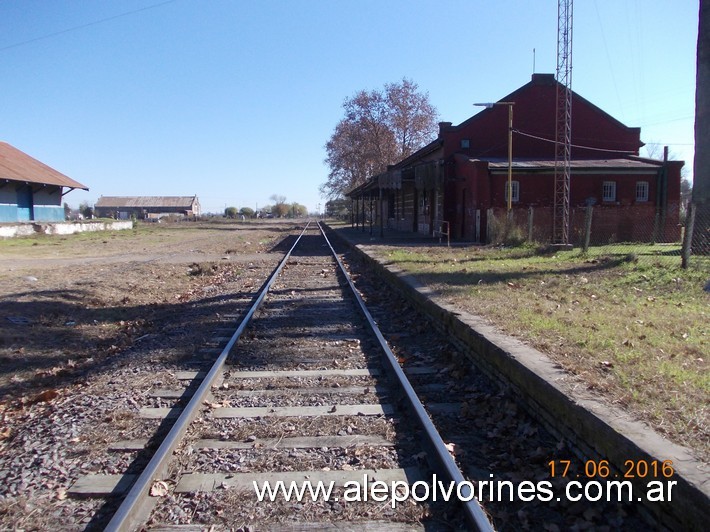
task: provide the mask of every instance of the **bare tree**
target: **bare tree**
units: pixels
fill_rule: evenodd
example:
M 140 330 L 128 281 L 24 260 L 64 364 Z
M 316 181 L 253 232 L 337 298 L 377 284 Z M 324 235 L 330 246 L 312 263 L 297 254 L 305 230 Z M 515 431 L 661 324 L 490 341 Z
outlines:
M 344 101 L 344 108 L 346 116 L 345 120 L 349 123 L 357 126 L 355 133 L 359 142 L 359 146 L 367 160 L 377 169 L 382 166 L 384 162 L 396 157 L 394 132 L 390 128 L 388 101 L 384 94 L 378 91 L 360 91 L 352 99 Z
M 290 207 L 289 215 L 292 217 L 302 217 L 308 215 L 308 209 L 307 207 L 296 202 L 293 202 Z
M 426 93 L 419 93 L 417 84 L 405 78 L 400 82 L 385 85 L 384 91 L 359 91 L 351 98 L 346 99 L 342 105 L 346 116 L 337 124 L 333 134 L 325 146 L 327 155 L 325 162 L 330 168 L 328 179 L 319 189 L 329 199 L 341 197 L 350 189 L 365 182 L 367 178 L 385 171 L 387 166 L 407 157 L 435 136 L 437 129 L 437 112 L 430 102 Z
M 275 203 L 271 209 L 271 212 L 274 216 L 279 217 L 284 217 L 288 214 L 290 206 L 286 204 L 286 197 L 281 195 L 276 194 L 272 194 L 269 199 Z
M 367 177 L 375 173 L 380 164 L 372 158 L 373 149 L 370 145 L 370 140 L 359 124 L 344 119 L 339 122 L 333 135 L 326 145 L 327 158 L 325 162 L 330 168 L 327 182 L 321 186 L 321 192 L 329 197 L 340 197 L 349 189 L 365 181 Z
M 417 93 L 418 85 L 412 81 L 404 78 L 401 83 L 385 84 L 385 91 L 387 106 L 390 111 L 388 116 L 389 126 L 396 138 L 398 151 L 397 157 L 400 159 L 405 158 L 430 141 L 437 131 L 437 111 L 429 101 L 428 94 Z
M 646 157 L 656 160 L 663 160 L 665 147 L 662 143 L 654 142 L 648 142 L 642 148 L 645 152 Z M 681 170 L 681 178 L 690 182 L 688 179 L 689 171 L 689 165 L 685 163 Z M 677 154 L 671 150 L 668 151 L 668 160 L 679 160 Z
M 692 197 L 692 184 L 686 177 L 682 177 L 681 180 L 680 189 L 681 209 L 687 209 L 688 204 Z

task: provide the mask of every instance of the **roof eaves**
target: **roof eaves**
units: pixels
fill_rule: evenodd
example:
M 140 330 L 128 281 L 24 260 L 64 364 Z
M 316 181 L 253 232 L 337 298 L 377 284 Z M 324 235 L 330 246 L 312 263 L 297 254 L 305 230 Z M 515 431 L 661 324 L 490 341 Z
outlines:
M 22 183 L 48 185 L 89 190 L 89 188 L 9 144 L 5 142 L 0 142 L 0 179 Z

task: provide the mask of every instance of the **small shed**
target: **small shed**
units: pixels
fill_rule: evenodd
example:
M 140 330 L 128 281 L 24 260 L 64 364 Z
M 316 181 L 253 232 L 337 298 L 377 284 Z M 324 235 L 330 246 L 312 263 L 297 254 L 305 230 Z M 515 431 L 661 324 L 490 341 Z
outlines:
M 101 196 L 95 205 L 95 216 L 120 219 L 128 219 L 132 217 L 139 219 L 159 218 L 165 216 L 171 216 L 193 217 L 201 215 L 201 208 L 197 196 Z
M 0 222 L 59 222 L 64 221 L 65 215 L 62 203 L 63 196 L 74 189 L 89 190 L 86 186 L 70 178 L 5 142 L 0 142 Z

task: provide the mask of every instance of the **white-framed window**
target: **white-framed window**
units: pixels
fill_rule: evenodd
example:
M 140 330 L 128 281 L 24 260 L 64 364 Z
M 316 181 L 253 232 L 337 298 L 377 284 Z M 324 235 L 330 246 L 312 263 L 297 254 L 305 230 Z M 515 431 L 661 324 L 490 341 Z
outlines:
M 649 183 L 646 181 L 637 181 L 636 184 L 636 202 L 647 202 L 649 198 Z
M 519 196 L 520 186 L 518 181 L 511 181 L 512 197 L 512 202 L 519 202 Z M 504 185 L 504 196 L 506 203 L 508 200 L 508 181 L 506 181 Z
M 461 148 L 464 149 L 468 149 L 470 146 L 470 140 L 468 139 L 461 139 L 460 144 Z
M 602 200 L 605 202 L 612 202 L 616 201 L 616 181 L 603 181 L 603 187 Z

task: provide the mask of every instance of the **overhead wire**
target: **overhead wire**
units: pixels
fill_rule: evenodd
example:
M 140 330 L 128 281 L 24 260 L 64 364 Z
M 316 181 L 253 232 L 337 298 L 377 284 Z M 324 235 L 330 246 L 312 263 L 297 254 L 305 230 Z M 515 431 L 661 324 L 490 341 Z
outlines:
M 580 149 L 585 149 L 589 150 L 630 155 L 635 155 L 635 151 L 623 150 L 616 150 L 603 148 L 599 148 L 581 145 L 573 144 L 570 146 Z M 513 128 L 514 133 L 531 138 L 547 142 L 554 143 L 557 141 L 528 133 Z M 655 142 L 652 144 L 657 144 L 665 146 L 694 146 L 694 143 L 683 143 Z
M 597 2 L 597 0 L 594 0 L 594 5 L 599 25 L 599 31 L 603 45 L 609 69 L 611 79 L 619 106 L 622 110 L 621 99 L 618 86 L 615 75 L 607 42 L 604 31 L 604 27 Z
M 635 154 L 635 152 L 631 150 L 618 150 L 602 148 L 573 144 L 569 145 L 574 148 L 605 152 L 613 153 L 630 154 Z M 528 133 L 521 131 L 517 129 L 512 129 L 513 132 L 523 136 L 551 143 L 557 143 L 556 140 L 546 138 Z
M 165 0 L 165 1 L 155 4 L 136 9 L 107 17 L 94 21 L 64 29 L 36 37 L 23 41 L 0 47 L 0 52 L 15 48 L 68 33 L 100 24 L 120 18 L 141 12 L 161 7 L 171 3 L 177 2 L 179 0 Z

